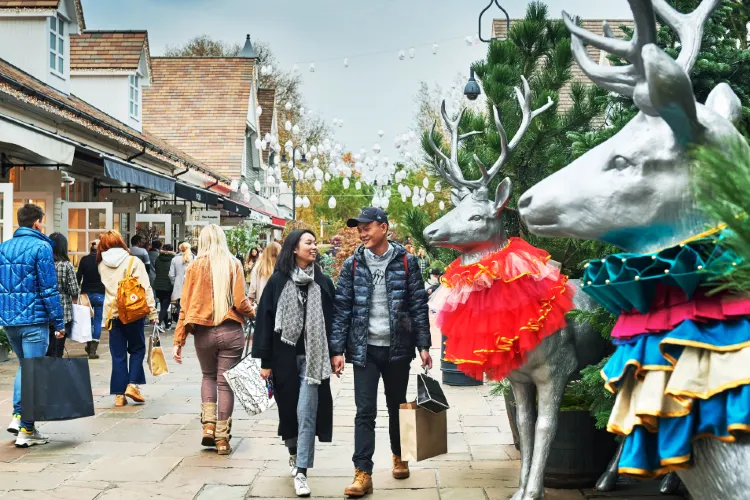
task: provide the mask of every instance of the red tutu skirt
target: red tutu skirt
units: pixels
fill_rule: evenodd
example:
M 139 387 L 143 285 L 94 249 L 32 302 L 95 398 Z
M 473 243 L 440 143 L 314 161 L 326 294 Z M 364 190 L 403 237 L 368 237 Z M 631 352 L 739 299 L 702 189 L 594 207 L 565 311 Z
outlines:
M 573 308 L 572 299 L 574 291 L 558 268 L 548 262 L 550 257 L 546 251 L 536 248 L 519 238 L 511 238 L 506 247 L 474 264 L 461 267 L 460 259 L 449 265 L 442 279 L 442 285 L 432 302 L 432 308 L 437 311 L 437 325 L 446 337 L 445 360 L 457 365 L 462 372 L 481 381 L 485 372 L 491 380 L 501 380 L 524 363 L 528 352 L 537 347 L 543 339 L 566 325 L 565 314 Z

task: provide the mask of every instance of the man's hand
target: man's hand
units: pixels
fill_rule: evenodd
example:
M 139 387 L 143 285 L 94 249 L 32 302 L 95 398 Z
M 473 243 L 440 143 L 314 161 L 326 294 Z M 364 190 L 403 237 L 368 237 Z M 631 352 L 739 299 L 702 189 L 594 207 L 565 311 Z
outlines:
M 340 377 L 344 370 L 345 362 L 345 358 L 341 355 L 331 357 L 332 370 L 334 374 Z
M 182 357 L 181 353 L 182 349 L 182 346 L 176 345 L 175 345 L 172 352 L 174 360 L 179 364 L 182 364 Z
M 267 381 L 272 375 L 272 370 L 270 369 L 263 369 L 263 367 L 260 371 L 260 376 L 262 379 Z
M 420 350 L 420 355 L 422 362 L 422 368 L 427 368 L 428 370 L 432 368 L 432 359 L 429 350 L 422 350 L 421 352 Z
M 65 332 L 64 330 L 60 330 L 55 332 L 55 337 L 58 339 L 60 339 L 64 337 L 65 336 Z

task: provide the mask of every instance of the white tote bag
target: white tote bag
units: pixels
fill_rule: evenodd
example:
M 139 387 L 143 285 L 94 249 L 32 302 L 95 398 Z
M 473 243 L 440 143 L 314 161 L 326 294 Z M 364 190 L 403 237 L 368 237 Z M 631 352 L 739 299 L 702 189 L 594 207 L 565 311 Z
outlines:
M 250 336 L 248 336 L 244 355 L 242 359 L 230 369 L 224 372 L 224 376 L 233 392 L 236 398 L 242 405 L 249 416 L 254 416 L 263 412 L 272 407 L 275 401 L 273 397 L 269 398 L 269 392 L 267 384 L 260 376 L 261 364 L 260 360 L 255 359 L 248 355 Z
M 69 338 L 76 342 L 83 343 L 92 341 L 92 327 L 91 323 L 92 319 L 90 313 L 90 308 L 91 307 L 79 304 L 72 304 L 72 326 Z

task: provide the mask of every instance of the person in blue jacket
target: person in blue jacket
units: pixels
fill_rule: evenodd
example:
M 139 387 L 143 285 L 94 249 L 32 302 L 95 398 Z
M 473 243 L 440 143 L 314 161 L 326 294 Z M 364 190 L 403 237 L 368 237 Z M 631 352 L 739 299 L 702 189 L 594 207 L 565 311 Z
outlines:
M 5 330 L 12 347 L 19 360 L 19 367 L 15 377 L 13 400 L 13 419 L 8 428 L 9 433 L 18 435 L 14 446 L 24 448 L 35 445 L 46 444 L 49 440 L 36 429 L 33 421 L 23 418 L 21 402 L 21 372 L 20 361 L 25 358 L 45 357 L 49 341 L 49 325 L 54 326 L 55 334 L 59 339 L 64 336 L 64 316 L 58 289 L 58 284 L 52 249 L 53 243 L 41 230 L 45 214 L 39 206 L 27 203 L 17 211 L 17 218 L 19 227 L 15 232 L 13 238 L 0 245 L 0 324 Z

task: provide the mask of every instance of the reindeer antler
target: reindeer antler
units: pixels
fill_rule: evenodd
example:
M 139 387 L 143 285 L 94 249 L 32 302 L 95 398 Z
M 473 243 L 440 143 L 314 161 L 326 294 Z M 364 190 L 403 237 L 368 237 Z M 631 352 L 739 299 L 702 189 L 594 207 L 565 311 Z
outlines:
M 641 51 L 645 45 L 656 43 L 656 22 L 654 11 L 671 27 L 676 31 L 680 39 L 682 48 L 677 62 L 688 74 L 691 70 L 700 49 L 704 24 L 715 8 L 720 4 L 722 0 L 703 0 L 700 6 L 690 14 L 681 14 L 668 5 L 665 0 L 628 0 L 634 16 L 635 31 L 631 41 L 617 39 L 606 21 L 603 26 L 604 36 L 593 33 L 577 25 L 577 19 L 563 10 L 563 19 L 572 36 L 572 50 L 577 61 L 586 75 L 602 88 L 623 95 L 632 97 L 640 110 L 652 115 L 656 114 L 649 98 Z M 606 52 L 617 56 L 631 63 L 624 66 L 602 66 L 592 60 L 582 42 L 584 41 Z
M 534 118 L 550 108 L 554 103 L 550 97 L 546 104 L 537 110 L 531 111 L 531 91 L 527 80 L 522 75 L 523 91 L 517 87 L 515 89 L 516 95 L 522 110 L 522 121 L 510 144 L 507 139 L 507 135 L 501 121 L 497 107 L 493 106 L 494 119 L 501 141 L 501 154 L 494 164 L 488 169 L 475 154 L 473 159 L 482 173 L 482 178 L 475 180 L 465 180 L 457 160 L 459 142 L 470 136 L 483 132 L 475 131 L 458 136 L 458 126 L 465 110 L 461 111 L 457 120 L 450 122 L 445 109 L 445 101 L 443 101 L 441 110 L 448 131 L 451 135 L 451 155 L 449 159 L 436 144 L 434 138 L 435 122 L 429 135 L 429 141 L 432 148 L 437 155 L 434 163 L 437 171 L 450 185 L 460 190 L 470 189 L 474 190 L 488 187 L 493 178 L 497 175 L 525 134 Z

